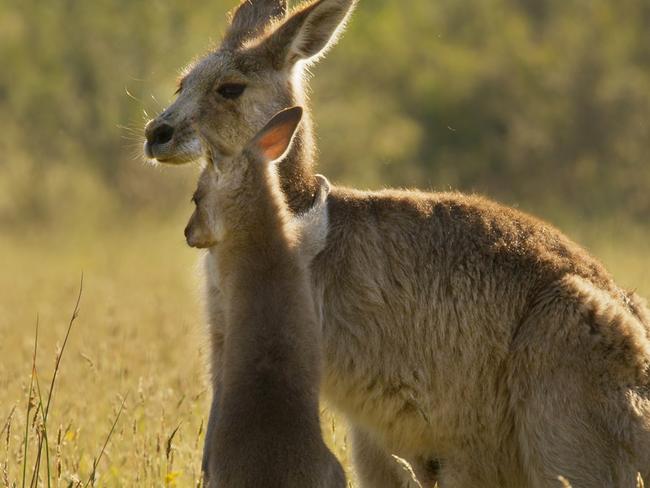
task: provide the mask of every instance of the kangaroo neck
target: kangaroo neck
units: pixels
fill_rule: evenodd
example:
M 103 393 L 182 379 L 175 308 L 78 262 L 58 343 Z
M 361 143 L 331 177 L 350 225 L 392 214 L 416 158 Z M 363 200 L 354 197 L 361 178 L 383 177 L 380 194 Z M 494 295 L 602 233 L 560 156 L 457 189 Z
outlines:
M 311 207 L 317 188 L 317 184 L 312 167 L 314 160 L 315 148 L 312 125 L 309 113 L 306 109 L 300 128 L 295 135 L 292 147 L 286 158 L 280 163 L 278 168 L 281 188 L 286 197 L 287 203 L 292 213 L 300 213 Z

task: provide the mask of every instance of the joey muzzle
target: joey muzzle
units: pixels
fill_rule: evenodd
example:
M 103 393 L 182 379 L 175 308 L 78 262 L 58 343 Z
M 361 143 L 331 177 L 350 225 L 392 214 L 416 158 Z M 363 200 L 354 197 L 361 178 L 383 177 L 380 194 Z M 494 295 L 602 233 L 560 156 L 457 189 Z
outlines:
M 199 249 L 206 249 L 214 246 L 217 242 L 212 233 L 208 232 L 198 223 L 194 217 L 192 217 L 189 222 L 184 231 L 184 233 L 188 246 Z

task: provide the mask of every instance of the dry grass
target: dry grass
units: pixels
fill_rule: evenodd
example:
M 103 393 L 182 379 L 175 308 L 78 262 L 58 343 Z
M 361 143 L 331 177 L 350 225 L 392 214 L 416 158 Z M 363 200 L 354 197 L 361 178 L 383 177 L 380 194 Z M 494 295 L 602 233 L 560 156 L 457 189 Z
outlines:
M 98 227 L 85 232 L 71 228 L 31 235 L 22 231 L 3 233 L 0 249 L 4 267 L 0 279 L 0 471 L 0 487 L 23 486 L 23 469 L 29 487 L 41 443 L 39 486 L 199 486 L 201 448 L 208 402 L 203 363 L 204 350 L 195 266 L 197 253 L 185 247 L 182 236 L 184 214 L 162 225 L 131 223 L 126 227 Z M 650 296 L 650 280 L 644 270 L 647 236 L 636 232 L 622 237 L 618 231 L 605 235 L 602 229 L 586 228 L 577 233 L 596 255 L 601 256 L 623 285 L 636 286 L 643 295 Z M 323 424 L 328 439 L 347 467 L 345 431 L 327 412 Z M 84 270 L 84 287 L 76 320 L 63 350 L 64 339 L 79 286 L 78 274 Z M 39 317 L 38 350 L 35 356 L 35 321 Z M 50 402 L 48 398 L 54 370 L 58 372 Z
M 185 246 L 182 234 L 185 215 L 159 226 L 130 224 L 128 230 L 121 228 L 57 231 L 33 237 L 19 232 L 0 242 L 0 255 L 5 257 L 0 282 L 0 403 L 0 487 L 23 486 L 23 468 L 27 468 L 25 486 L 30 486 L 39 450 L 37 445 L 42 444 L 39 486 L 199 486 L 201 450 L 209 393 L 206 389 L 201 315 L 196 268 L 197 253 Z M 345 459 L 343 432 L 325 411 L 324 431 L 337 445 L 337 452 Z M 79 311 L 62 354 L 64 340 L 78 291 L 80 270 L 85 276 Z M 55 369 L 58 373 L 48 413 L 47 398 Z M 36 314 L 39 318 L 37 354 L 33 366 Z M 45 412 L 41 409 L 33 370 L 37 373 Z M 45 425 L 49 449 L 45 449 Z

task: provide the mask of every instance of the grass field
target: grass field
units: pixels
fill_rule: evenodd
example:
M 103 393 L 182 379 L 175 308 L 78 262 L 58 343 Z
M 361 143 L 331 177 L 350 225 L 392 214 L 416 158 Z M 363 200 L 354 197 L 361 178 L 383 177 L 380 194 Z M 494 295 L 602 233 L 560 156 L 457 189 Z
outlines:
M 52 230 L 6 229 L 0 242 L 2 269 L 0 276 L 0 425 L 0 486 L 23 486 L 23 466 L 26 466 L 26 486 L 30 485 L 39 437 L 43 435 L 42 416 L 36 410 L 38 393 L 29 394 L 37 314 L 39 322 L 36 368 L 43 400 L 47 396 L 57 353 L 62 343 L 79 289 L 80 273 L 85 273 L 79 312 L 62 356 L 47 422 L 49 449 L 50 486 L 83 486 L 90 481 L 93 466 L 119 412 L 115 429 L 95 470 L 95 486 L 199 486 L 200 457 L 209 393 L 206 387 L 198 274 L 196 270 L 197 252 L 186 247 L 182 235 L 186 214 L 153 224 L 139 218 L 123 219 L 124 224 L 94 225 L 90 230 L 69 226 Z M 650 296 L 650 279 L 647 274 L 648 234 L 617 222 L 597 225 L 563 226 L 565 230 L 603 260 L 623 286 L 635 288 L 645 296 Z M 323 426 L 327 437 L 347 467 L 345 429 L 325 411 Z M 39 486 L 48 486 L 47 463 L 43 451 Z M 23 459 L 27 424 L 27 460 Z

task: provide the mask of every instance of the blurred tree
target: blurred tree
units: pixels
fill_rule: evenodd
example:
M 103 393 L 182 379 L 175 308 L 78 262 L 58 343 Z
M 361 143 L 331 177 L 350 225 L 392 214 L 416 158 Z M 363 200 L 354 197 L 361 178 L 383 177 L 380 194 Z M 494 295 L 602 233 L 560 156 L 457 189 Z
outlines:
M 362 0 L 347 33 L 328 59 L 312 68 L 315 113 L 321 150 L 320 170 L 339 182 L 371 187 L 395 185 L 474 190 L 526 206 L 570 208 L 582 215 L 624 214 L 641 219 L 650 215 L 650 118 L 650 4 L 645 0 L 471 0 L 409 0 Z M 178 70 L 222 35 L 226 12 L 236 1 L 216 0 L 190 3 L 171 0 L 56 0 L 4 0 L 0 5 L 0 111 L 2 119 L 0 178 L 7 193 L 0 198 L 0 214 L 7 200 L 23 201 L 17 208 L 37 214 L 45 213 L 50 200 L 37 200 L 53 193 L 44 176 L 53 168 L 67 168 L 75 172 L 91 172 L 95 180 L 128 207 L 157 201 L 157 195 L 179 195 L 187 190 L 138 163 L 144 120 L 170 102 Z M 73 180 L 57 190 L 69 193 Z M 168 197 L 165 206 L 177 201 Z

